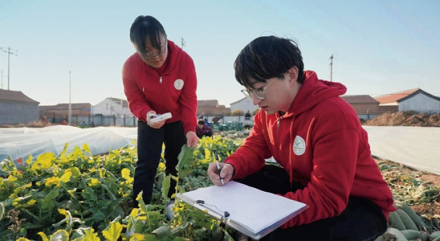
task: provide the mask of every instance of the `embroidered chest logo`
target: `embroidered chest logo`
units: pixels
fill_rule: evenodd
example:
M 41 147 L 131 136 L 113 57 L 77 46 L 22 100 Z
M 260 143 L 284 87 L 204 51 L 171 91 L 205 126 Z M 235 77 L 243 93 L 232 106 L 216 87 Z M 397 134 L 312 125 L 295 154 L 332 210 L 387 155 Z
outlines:
M 306 147 L 305 142 L 303 138 L 297 135 L 294 140 L 293 145 L 293 152 L 297 155 L 299 156 L 304 154 L 306 149 Z
M 176 90 L 180 90 L 182 89 L 184 85 L 184 81 L 181 79 L 176 79 L 174 83 L 174 86 Z

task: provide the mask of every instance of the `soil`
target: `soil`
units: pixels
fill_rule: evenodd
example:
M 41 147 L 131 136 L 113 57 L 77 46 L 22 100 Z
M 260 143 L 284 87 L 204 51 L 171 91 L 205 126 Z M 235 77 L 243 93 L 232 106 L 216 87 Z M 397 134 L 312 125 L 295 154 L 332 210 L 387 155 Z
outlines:
M 422 182 L 426 182 L 426 185 L 439 188 L 440 186 L 440 176 L 438 175 L 427 172 L 416 170 L 407 166 L 390 161 L 386 160 L 382 160 L 375 157 L 376 162 L 386 162 L 388 166 L 398 165 L 400 166 L 399 173 L 400 176 L 408 176 L 415 177 L 419 178 Z M 419 215 L 423 215 L 427 217 L 433 217 L 440 218 L 440 197 L 437 197 L 437 199 L 431 202 L 417 205 L 412 205 L 411 208 L 415 210 Z M 403 182 L 399 182 L 395 184 L 399 184 L 403 186 L 408 185 Z M 393 188 L 391 185 L 390 187 L 392 190 Z
M 405 112 L 399 111 L 401 112 L 387 112 L 372 119 L 367 121 L 361 120 L 363 123 L 363 125 L 370 126 L 408 126 L 429 127 L 440 127 L 440 114 L 427 115 L 429 114 L 419 114 L 411 111 Z
M 414 112 L 400 112 L 387 112 L 363 123 L 363 125 L 370 126 L 406 126 L 429 127 L 440 127 L 440 114 L 427 115 L 429 114 L 421 114 Z M 427 182 L 431 185 L 435 187 L 440 188 L 440 176 L 426 172 L 415 170 L 411 168 L 401 165 L 402 169 L 402 174 L 405 175 L 406 174 L 410 176 L 412 175 L 418 176 L 423 182 Z M 440 197 L 437 197 L 437 199 L 430 203 L 415 205 L 411 206 L 417 213 L 433 217 L 440 217 Z M 388 163 L 393 164 L 391 161 Z M 401 184 L 405 185 L 404 183 Z

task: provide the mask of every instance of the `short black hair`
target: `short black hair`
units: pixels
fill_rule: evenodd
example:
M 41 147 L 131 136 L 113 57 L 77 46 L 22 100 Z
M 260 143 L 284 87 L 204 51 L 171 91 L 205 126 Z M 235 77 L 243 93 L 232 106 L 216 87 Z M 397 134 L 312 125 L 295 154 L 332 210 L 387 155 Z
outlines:
M 266 36 L 257 38 L 244 47 L 237 57 L 234 64 L 235 74 L 236 80 L 242 85 L 246 87 L 252 87 L 253 83 L 250 81 L 253 79 L 258 82 L 266 82 L 266 80 L 275 77 L 284 79 L 284 73 L 294 66 L 298 68 L 298 83 L 303 83 L 303 76 L 304 66 L 301 53 L 296 42 L 290 39 L 273 36 Z
M 198 124 L 200 124 L 204 125 L 205 123 L 205 122 L 203 119 L 199 119 L 198 122 Z
M 130 29 L 130 40 L 136 45 L 138 52 L 144 55 L 146 54 L 145 45 L 147 37 L 150 39 L 152 46 L 160 52 L 162 48 L 161 43 L 161 36 L 167 37 L 166 33 L 161 23 L 155 18 L 151 16 L 143 16 L 141 15 L 136 18 L 132 25 Z

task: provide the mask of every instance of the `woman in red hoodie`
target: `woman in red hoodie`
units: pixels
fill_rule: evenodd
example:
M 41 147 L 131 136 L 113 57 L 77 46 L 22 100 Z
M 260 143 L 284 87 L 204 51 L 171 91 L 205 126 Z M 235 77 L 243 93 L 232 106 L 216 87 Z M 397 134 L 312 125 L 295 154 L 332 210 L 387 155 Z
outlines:
M 235 61 L 235 75 L 238 82 L 246 88 L 242 91 L 253 99 L 253 104 L 260 106 L 260 110 L 255 116 L 253 128 L 250 135 L 239 149 L 222 163 L 222 173 L 218 174 L 216 165 L 212 163 L 208 169 L 208 175 L 215 185 L 221 185 L 219 174 L 226 182 L 233 179 L 262 190 L 278 194 L 307 204 L 309 208 L 283 225 L 269 236 L 270 240 L 351 240 L 355 241 L 373 240 L 386 231 L 389 212 L 394 211 L 392 193 L 384 180 L 375 161 L 372 159 L 366 131 L 362 128 L 357 114 L 351 106 L 339 96 L 346 92 L 346 87 L 339 83 L 320 80 L 313 71 L 304 71 L 301 53 L 295 42 L 289 39 L 268 36 L 255 39 L 242 50 Z M 265 159 L 272 157 L 282 166 L 265 165 Z
M 137 143 L 138 159 L 134 175 L 133 194 L 134 204 L 137 208 L 136 196 L 143 190 L 143 201 L 148 204 L 152 199 L 153 185 L 162 150 L 162 145 L 165 144 L 165 150 L 164 155 L 166 163 L 166 174 L 176 175 L 177 158 L 184 144 L 193 147 L 197 146 L 198 140 L 195 132 L 197 103 L 196 90 L 197 82 L 195 68 L 192 58 L 185 52 L 171 41 L 167 40 L 166 32 L 160 22 L 152 16 L 138 16 L 130 28 L 130 39 L 136 51 L 133 55 L 128 58 L 123 67 L 123 83 L 130 110 L 138 119 L 138 136 Z M 151 121 L 153 117 L 158 114 L 168 113 L 172 114 L 172 118 L 155 123 Z M 175 192 L 175 182 L 173 178 L 168 196 Z

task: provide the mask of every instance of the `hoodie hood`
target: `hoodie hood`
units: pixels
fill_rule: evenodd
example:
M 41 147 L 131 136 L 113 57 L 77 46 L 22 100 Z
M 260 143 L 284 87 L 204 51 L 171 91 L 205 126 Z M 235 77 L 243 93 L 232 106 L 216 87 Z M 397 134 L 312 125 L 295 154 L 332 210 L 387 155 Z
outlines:
M 345 94 L 347 89 L 344 85 L 340 83 L 327 81 L 318 79 L 317 74 L 313 71 L 304 71 L 304 82 L 301 87 L 291 106 L 287 112 L 281 117 L 283 118 L 294 117 L 315 106 L 324 100 L 330 98 L 339 96 Z M 279 115 L 277 112 L 277 118 Z
M 169 54 L 168 59 L 169 57 L 169 63 L 167 68 L 164 73 L 171 72 L 176 68 L 178 60 L 179 60 L 182 58 L 183 50 L 175 45 L 175 43 L 169 40 L 168 41 L 168 48 Z

